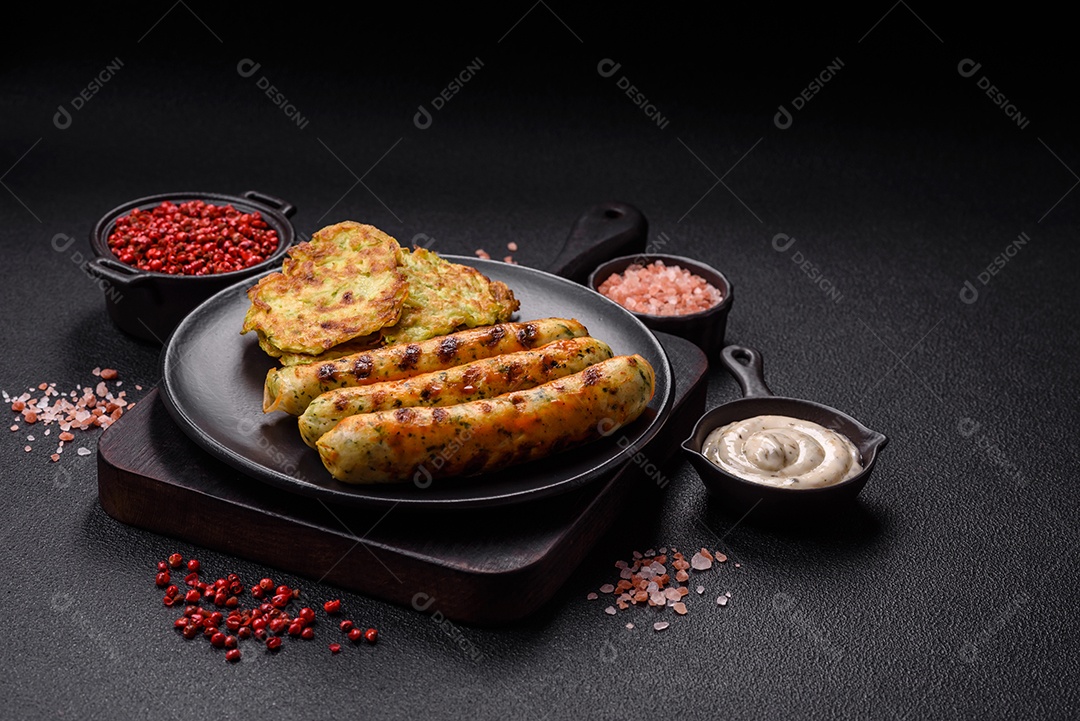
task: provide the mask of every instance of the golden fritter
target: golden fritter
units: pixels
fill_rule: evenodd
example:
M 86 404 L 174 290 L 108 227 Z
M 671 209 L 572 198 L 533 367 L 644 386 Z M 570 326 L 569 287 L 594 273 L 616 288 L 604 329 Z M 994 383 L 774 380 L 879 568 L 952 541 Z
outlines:
M 339 344 L 377 332 L 398 322 L 410 289 L 401 267 L 402 251 L 396 240 L 373 226 L 347 221 L 324 228 L 314 234 L 310 242 L 300 244 L 290 250 L 284 262 L 282 272 L 268 275 L 247 292 L 252 304 L 245 318 L 242 333 L 254 330 L 259 333 L 260 345 L 272 355 L 287 353 L 317 355 Z
M 521 304 L 504 283 L 491 280 L 475 269 L 446 261 L 435 253 L 423 248 L 417 248 L 412 251 L 402 250 L 402 266 L 408 285 L 408 296 L 399 320 L 396 324 L 381 330 L 385 344 L 411 343 L 450 333 L 459 329 L 491 325 L 507 321 Z

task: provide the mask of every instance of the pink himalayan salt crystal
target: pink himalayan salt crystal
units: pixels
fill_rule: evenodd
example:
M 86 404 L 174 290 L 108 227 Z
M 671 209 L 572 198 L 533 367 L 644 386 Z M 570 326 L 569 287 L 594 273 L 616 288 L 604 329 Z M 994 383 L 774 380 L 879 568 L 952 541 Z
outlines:
M 646 266 L 635 264 L 628 267 L 623 274 L 613 274 L 597 287 L 599 292 L 630 310 L 638 313 L 663 316 L 684 315 L 704 311 L 720 303 L 723 297 L 720 291 L 701 277 L 679 266 L 666 266 L 662 261 L 658 260 Z
M 614 606 L 609 606 L 605 608 L 604 612 L 609 615 L 615 615 L 617 612 Z
M 587 600 L 595 600 L 598 598 L 598 594 L 594 592 L 590 592 L 587 596 Z
M 658 632 L 664 630 L 668 628 L 670 624 L 667 622 L 656 622 L 653 626 L 654 630 Z
M 699 552 L 694 554 L 691 559 L 691 567 L 697 571 L 701 571 L 710 569 L 712 565 L 712 561 Z
M 599 589 L 600 592 L 606 594 L 613 593 L 615 589 L 614 585 L 610 584 L 603 584 Z

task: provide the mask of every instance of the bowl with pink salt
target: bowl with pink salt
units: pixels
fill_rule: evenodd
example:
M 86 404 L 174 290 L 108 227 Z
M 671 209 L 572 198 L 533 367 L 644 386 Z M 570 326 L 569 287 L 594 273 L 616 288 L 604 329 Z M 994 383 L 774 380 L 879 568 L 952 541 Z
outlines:
M 711 356 L 723 347 L 727 320 L 733 298 L 732 284 L 722 273 L 707 264 L 682 256 L 651 254 L 615 258 L 597 267 L 588 280 L 589 287 L 627 309 L 652 330 L 680 336 L 695 343 Z

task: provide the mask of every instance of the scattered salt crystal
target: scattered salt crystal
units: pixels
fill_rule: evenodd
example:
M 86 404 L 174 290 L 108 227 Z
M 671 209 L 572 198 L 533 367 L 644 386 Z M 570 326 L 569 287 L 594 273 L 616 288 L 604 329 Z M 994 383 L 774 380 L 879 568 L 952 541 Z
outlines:
M 14 424 L 10 427 L 10 431 L 14 432 L 18 431 L 19 427 L 19 426 Z
M 32 450 L 32 447 L 28 445 L 24 447 L 24 451 L 29 452 Z
M 55 453 L 50 456 L 50 460 L 53 462 L 57 462 L 59 459 L 59 455 Z
M 663 592 L 666 599 L 674 601 L 678 601 L 682 596 L 676 588 L 669 587 Z
M 741 566 L 741 564 L 736 562 L 734 565 L 736 568 L 740 568 Z
M 725 554 L 718 551 L 714 553 L 715 560 L 721 563 L 727 562 L 728 558 Z
M 646 589 L 647 592 L 652 593 L 657 592 L 659 589 L 658 582 L 652 581 L 647 584 Z
M 666 604 L 667 600 L 663 592 L 655 591 L 650 594 L 649 601 L 650 605 L 658 606 L 662 606 Z
M 653 626 L 654 630 L 659 632 L 664 630 L 668 628 L 670 624 L 667 622 L 656 622 Z
M 659 553 L 662 555 L 666 554 L 667 550 L 664 546 L 659 549 Z
M 639 552 L 634 550 L 632 554 L 634 559 L 638 559 L 639 560 L 643 558 L 643 555 Z
M 595 600 L 598 598 L 598 594 L 594 592 L 590 592 L 587 596 L 587 600 Z
M 32 435 L 28 435 L 26 440 L 31 442 L 35 440 L 35 437 Z
M 731 598 L 732 595 L 730 591 L 729 591 L 725 593 L 726 597 Z
M 627 623 L 625 627 L 629 630 L 633 630 L 634 628 L 634 624 L 632 623 Z
M 698 587 L 697 585 L 696 591 L 699 595 L 703 594 L 705 589 L 704 586 L 699 585 Z
M 90 455 L 91 451 L 84 447 L 79 447 L 76 452 L 79 456 L 83 456 Z
M 717 604 L 721 606 L 726 606 L 728 602 L 729 598 L 724 595 L 718 597 Z
M 615 589 L 614 585 L 610 584 L 604 584 L 599 588 L 599 592 L 607 594 L 612 593 Z
M 95 376 L 100 376 L 101 374 L 101 370 L 103 370 L 99 367 L 97 367 L 93 369 L 92 374 Z
M 680 615 L 684 615 L 687 613 L 687 609 L 684 603 L 680 602 L 676 602 L 673 606 L 674 611 Z
M 653 549 L 649 549 L 643 554 L 647 557 L 654 557 L 657 555 L 655 550 Z
M 135 388 L 139 391 L 143 390 L 142 386 L 137 384 L 136 384 Z
M 510 241 L 512 242 L 507 243 L 507 249 L 511 251 L 511 252 L 515 252 L 518 250 L 518 246 L 516 242 Z
M 609 615 L 614 615 L 618 612 L 614 606 L 609 606 L 605 608 L 604 612 Z
M 695 553 L 691 559 L 691 567 L 697 571 L 702 571 L 710 569 L 712 565 L 712 561 L 707 558 L 700 553 Z
M 630 568 L 624 568 L 620 573 L 620 579 L 628 580 L 632 577 L 633 573 Z

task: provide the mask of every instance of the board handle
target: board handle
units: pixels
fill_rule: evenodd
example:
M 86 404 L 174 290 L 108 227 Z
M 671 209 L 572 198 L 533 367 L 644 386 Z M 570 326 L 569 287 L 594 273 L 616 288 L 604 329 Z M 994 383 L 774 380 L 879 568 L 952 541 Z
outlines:
M 590 207 L 576 220 L 561 250 L 549 266 L 548 271 L 573 281 L 584 284 L 593 270 L 602 263 L 616 257 L 643 254 L 646 249 L 648 226 L 645 216 L 635 206 L 616 201 L 608 201 Z

